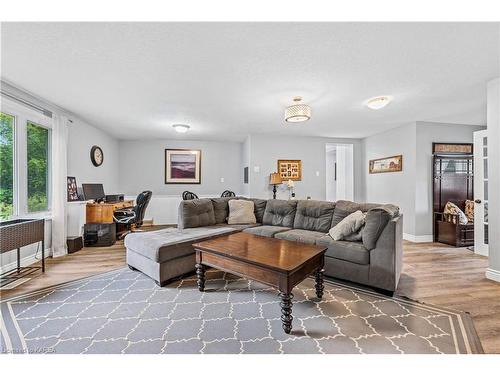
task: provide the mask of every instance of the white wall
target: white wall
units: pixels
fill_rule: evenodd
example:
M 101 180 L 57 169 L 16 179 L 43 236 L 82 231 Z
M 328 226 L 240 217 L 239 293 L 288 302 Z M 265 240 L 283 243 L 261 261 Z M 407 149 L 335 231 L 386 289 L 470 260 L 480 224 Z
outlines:
M 368 202 L 381 203 L 392 203 L 399 206 L 404 215 L 403 226 L 404 233 L 415 235 L 415 189 L 416 149 L 416 124 L 412 123 L 398 127 L 394 129 L 368 137 L 363 140 L 364 152 L 363 172 L 365 177 L 364 182 L 365 197 Z M 368 173 L 369 160 L 392 156 L 403 155 L 403 168 L 402 172 L 371 174 Z
M 365 192 L 367 201 L 383 203 L 387 202 L 399 205 L 404 215 L 404 226 L 403 230 L 407 239 L 418 241 L 432 241 L 432 142 L 473 143 L 473 132 L 484 129 L 484 126 L 479 126 L 422 122 L 417 122 L 399 127 L 364 139 L 364 154 Z M 396 155 L 403 154 L 403 172 L 368 174 L 368 160 Z
M 70 126 L 69 131 L 67 156 L 68 154 L 68 176 L 75 176 L 79 187 L 84 183 L 102 183 L 106 194 L 119 193 L 118 177 L 119 169 L 119 141 L 103 131 L 80 120 L 76 119 Z M 103 164 L 96 168 L 92 163 L 90 157 L 90 151 L 93 145 L 99 146 L 103 149 L 104 159 Z
M 153 197 L 171 195 L 180 196 L 184 190 L 188 190 L 200 195 L 219 196 L 225 190 L 231 190 L 238 194 L 242 192 L 243 179 L 242 158 L 242 143 L 233 142 L 192 141 L 182 140 L 155 140 L 151 141 L 119 141 L 119 179 L 118 192 L 126 195 L 135 196 L 142 191 L 150 189 L 153 193 Z M 167 148 L 176 149 L 201 149 L 201 184 L 165 184 L 165 152 Z M 223 177 L 225 182 L 220 182 Z
M 500 230 L 500 195 L 500 104 L 500 79 L 498 78 L 489 82 L 487 88 L 487 119 L 488 141 L 488 172 L 489 218 L 489 235 L 488 239 L 489 243 L 489 267 L 486 273 L 487 278 L 500 282 Z
M 315 137 L 273 137 L 262 135 L 250 135 L 250 166 L 249 170 L 250 196 L 264 198 L 272 198 L 272 189 L 269 185 L 269 174 L 277 171 L 277 159 L 297 159 L 302 161 L 302 180 L 295 183 L 296 199 L 305 199 L 309 196 L 313 199 L 326 200 L 326 143 L 349 143 L 354 145 L 354 200 L 363 201 L 362 174 L 361 170 L 362 160 L 362 150 L 361 139 L 350 139 Z M 288 199 L 288 191 L 285 184 L 278 187 L 277 199 Z M 259 167 L 259 172 L 255 172 L 254 167 Z

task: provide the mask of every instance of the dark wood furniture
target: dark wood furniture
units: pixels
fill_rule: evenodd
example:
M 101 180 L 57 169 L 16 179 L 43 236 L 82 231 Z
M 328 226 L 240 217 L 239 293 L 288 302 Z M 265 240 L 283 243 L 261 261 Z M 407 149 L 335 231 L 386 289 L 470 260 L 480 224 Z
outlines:
M 11 283 L 32 273 L 39 269 L 45 273 L 44 226 L 44 219 L 17 219 L 0 223 L 0 254 L 14 250 L 17 250 L 17 268 L 5 272 L 0 275 L 0 286 L 4 286 Z M 41 267 L 36 266 L 25 267 L 21 267 L 21 256 L 20 251 L 22 247 L 38 242 L 41 242 Z
M 433 219 L 434 241 L 443 243 L 458 247 L 471 246 L 474 244 L 474 223 L 460 224 L 457 215 L 444 214 L 444 208 L 447 202 L 451 202 L 455 204 L 463 211 L 465 210 L 465 200 L 473 200 L 473 148 L 472 144 L 457 144 L 433 143 Z
M 196 251 L 196 271 L 199 290 L 204 292 L 205 284 L 205 272 L 206 266 L 212 267 L 277 288 L 281 299 L 282 327 L 286 334 L 290 333 L 292 328 L 292 288 L 311 275 L 315 275 L 316 296 L 322 299 L 323 291 L 323 272 L 325 247 L 259 236 L 241 232 L 192 244 Z

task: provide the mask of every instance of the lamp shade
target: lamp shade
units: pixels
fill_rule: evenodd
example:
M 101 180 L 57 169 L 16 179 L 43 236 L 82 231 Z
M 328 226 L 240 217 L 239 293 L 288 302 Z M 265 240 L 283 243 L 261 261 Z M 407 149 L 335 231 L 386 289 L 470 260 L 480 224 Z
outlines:
M 279 173 L 275 172 L 270 174 L 269 184 L 271 185 L 275 185 L 283 183 L 281 177 Z

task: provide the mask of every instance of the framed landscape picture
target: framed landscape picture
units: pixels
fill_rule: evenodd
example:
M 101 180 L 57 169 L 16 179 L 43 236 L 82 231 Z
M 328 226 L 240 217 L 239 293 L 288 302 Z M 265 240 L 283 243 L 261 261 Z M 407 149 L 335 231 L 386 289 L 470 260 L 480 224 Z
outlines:
M 165 149 L 165 184 L 201 184 L 201 150 L 187 149 Z
M 301 160 L 278 160 L 277 166 L 277 170 L 281 177 L 284 182 L 289 180 L 296 181 L 301 181 L 302 171 L 301 164 Z
M 402 155 L 393 156 L 384 158 L 369 160 L 369 173 L 372 174 L 381 173 L 394 172 L 398 172 L 402 171 Z

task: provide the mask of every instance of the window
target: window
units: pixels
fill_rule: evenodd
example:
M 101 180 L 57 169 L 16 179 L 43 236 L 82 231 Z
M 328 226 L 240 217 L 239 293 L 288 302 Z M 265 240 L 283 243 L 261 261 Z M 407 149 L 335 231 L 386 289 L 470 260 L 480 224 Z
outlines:
M 27 126 L 27 180 L 28 212 L 48 211 L 49 163 L 49 129 L 43 127 L 37 124 L 28 121 Z
M 0 220 L 10 218 L 14 213 L 14 139 L 15 117 L 5 113 L 1 113 L 0 116 Z
M 51 144 L 51 118 L 20 104 L 2 98 L 0 124 L 0 221 L 21 217 L 46 215 L 50 209 L 50 193 L 51 179 L 50 166 Z

